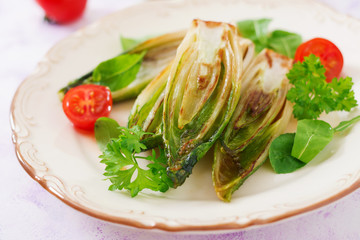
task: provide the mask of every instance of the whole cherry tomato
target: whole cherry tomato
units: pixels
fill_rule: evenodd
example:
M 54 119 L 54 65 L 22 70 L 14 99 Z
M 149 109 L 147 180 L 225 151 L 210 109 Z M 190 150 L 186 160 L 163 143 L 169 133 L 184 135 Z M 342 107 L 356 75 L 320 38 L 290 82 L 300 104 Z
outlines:
M 80 17 L 83 13 L 86 5 L 86 0 L 36 0 L 40 6 L 44 9 L 46 15 L 46 19 L 50 21 L 51 22 L 63 24 L 61 23 L 67 23 L 75 20 Z
M 104 86 L 91 84 L 84 84 L 71 89 L 65 94 L 63 101 L 63 108 L 64 112 L 69 119 L 75 127 L 86 130 L 93 130 L 96 120 L 101 117 L 108 116 L 111 110 L 112 106 L 112 99 L 110 89 Z
M 338 48 L 335 44 L 326 39 L 320 38 L 315 38 L 303 43 L 297 48 L 294 59 L 296 61 L 303 61 L 306 56 L 313 54 L 319 57 L 321 62 L 324 66 L 326 70 L 325 74 L 327 82 L 331 82 L 332 79 L 339 76 L 341 72 L 343 65 L 343 58 L 342 54 Z

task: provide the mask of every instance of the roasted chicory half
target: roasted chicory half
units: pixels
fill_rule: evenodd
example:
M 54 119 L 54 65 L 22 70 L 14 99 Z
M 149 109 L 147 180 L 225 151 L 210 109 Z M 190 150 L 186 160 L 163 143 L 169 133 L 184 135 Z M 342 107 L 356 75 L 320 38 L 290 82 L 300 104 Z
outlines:
M 162 121 L 163 105 L 166 84 L 170 73 L 171 64 L 169 64 L 159 75 L 152 80 L 142 92 L 138 95 L 130 112 L 128 123 L 128 127 L 130 128 L 136 125 L 140 126 L 144 132 L 159 133 L 160 131 L 160 126 Z
M 224 201 L 230 201 L 233 192 L 239 188 L 245 180 L 261 166 L 268 156 L 268 152 L 271 141 L 283 132 L 290 118 L 292 111 L 290 103 L 286 101 L 286 96 L 289 86 L 288 80 L 286 74 L 292 65 L 292 60 L 265 48 L 252 62 L 246 71 L 243 78 L 241 96 L 231 120 L 216 144 L 214 151 L 214 159 L 212 177 L 215 190 L 218 197 Z
M 163 108 L 163 103 L 164 99 L 165 89 L 170 72 L 171 64 L 169 64 L 161 73 L 150 82 L 147 86 L 138 96 L 135 101 L 130 113 L 128 121 L 128 128 L 131 128 L 135 126 L 139 126 L 144 132 L 153 133 L 153 135 L 143 135 L 142 138 L 143 143 L 147 146 L 147 149 L 154 148 L 159 146 L 163 144 L 161 129 L 160 127 L 162 122 Z
M 69 83 L 58 92 L 61 100 L 68 90 L 79 85 L 91 83 L 103 85 L 109 87 L 112 93 L 113 101 L 119 101 L 129 99 L 137 96 L 148 84 L 154 78 L 172 61 L 176 54 L 176 50 L 186 34 L 186 31 L 180 31 L 178 32 L 170 33 L 149 39 L 139 44 L 132 49 L 124 52 L 115 57 L 100 63 L 94 70 L 75 80 Z
M 171 69 L 165 91 L 163 118 L 163 138 L 168 161 L 168 175 L 174 183 L 174 187 L 180 186 L 191 173 L 194 166 L 205 154 L 216 141 L 229 121 L 234 111 L 240 96 L 240 89 L 244 66 L 250 62 L 254 53 L 254 46 L 251 41 L 240 37 L 235 27 L 226 23 L 213 22 L 194 20 L 191 27 L 179 47 Z

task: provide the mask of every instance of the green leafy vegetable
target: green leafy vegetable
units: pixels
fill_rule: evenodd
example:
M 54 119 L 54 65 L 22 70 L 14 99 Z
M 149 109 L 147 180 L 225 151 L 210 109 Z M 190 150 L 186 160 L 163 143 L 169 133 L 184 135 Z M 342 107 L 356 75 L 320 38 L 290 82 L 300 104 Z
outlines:
M 95 133 L 95 138 L 99 147 L 100 150 L 103 151 L 105 150 L 108 143 L 109 143 L 111 139 L 116 138 L 121 134 L 121 131 L 120 126 L 117 121 L 114 120 L 110 118 L 104 117 L 100 117 L 95 123 L 94 131 Z
M 305 163 L 307 163 L 313 159 L 333 138 L 334 132 L 331 126 L 327 122 L 320 120 L 313 120 L 306 119 L 298 121 L 296 133 L 294 141 L 294 145 L 292 149 L 291 155 L 296 158 Z
M 292 60 L 272 51 L 273 50 L 265 49 L 255 57 L 246 71 L 242 82 L 244 90 L 229 123 L 218 140 L 222 144 L 216 144 L 214 150 L 214 159 L 212 175 L 214 188 L 218 197 L 224 201 L 230 201 L 233 192 L 237 190 L 249 176 L 253 173 L 264 163 L 268 156 L 268 152 L 271 141 L 277 137 L 284 129 L 287 125 L 291 115 L 291 108 L 290 103 L 286 101 L 286 95 L 288 87 L 288 82 L 286 78 L 286 74 L 291 66 Z
M 119 89 L 123 88 L 130 84 L 136 78 L 137 72 L 138 74 L 143 59 L 147 51 L 144 51 L 139 54 L 135 53 L 136 54 L 124 54 L 103 62 L 96 67 L 93 73 L 93 80 L 101 85 L 108 86 L 111 91 L 115 91 Z
M 325 81 L 325 69 L 321 63 L 319 58 L 312 54 L 309 56 L 304 58 L 304 61 L 295 63 L 290 71 L 287 75 L 290 83 L 294 85 L 289 91 L 287 95 L 288 100 L 294 103 L 293 115 L 298 119 L 317 119 L 321 113 L 325 111 L 327 113 L 340 110 L 350 111 L 354 107 L 358 105 L 354 97 L 354 93 L 351 89 L 353 83 L 351 77 L 342 78 L 338 79 L 334 78 L 330 84 Z
M 286 133 L 288 134 L 283 134 L 276 138 L 271 144 L 269 152 L 269 157 L 271 165 L 276 173 L 280 174 L 281 173 L 290 173 L 304 166 L 307 164 L 303 162 L 292 156 L 291 157 L 291 153 L 294 143 L 295 133 Z
M 357 116 L 350 120 L 340 122 L 339 125 L 333 128 L 326 122 L 321 120 L 314 120 L 306 119 L 298 121 L 297 129 L 295 134 L 283 134 L 278 137 L 271 143 L 269 156 L 272 167 L 276 173 L 290 173 L 305 165 L 317 156 L 333 138 L 333 135 L 337 132 L 343 131 L 351 126 L 360 120 L 360 116 Z
M 139 95 L 136 99 L 130 113 L 128 121 L 128 128 L 136 125 L 140 126 L 143 130 L 147 132 L 158 133 L 160 130 L 160 126 L 162 121 L 164 94 L 165 89 L 171 66 L 170 63 L 160 74 L 151 81 L 148 85 Z
M 334 131 L 339 132 L 339 131 L 343 131 L 345 130 L 360 120 L 360 115 L 358 116 L 357 116 L 351 119 L 352 120 L 344 121 L 340 122 L 339 125 L 334 128 Z
M 95 126 L 95 138 L 100 150 L 104 151 L 107 145 L 111 139 L 115 139 L 119 137 L 122 133 L 122 129 L 119 125 L 118 122 L 113 119 L 105 117 L 101 117 L 96 121 Z M 152 149 L 163 145 L 162 135 L 158 133 L 159 134 L 154 134 L 149 132 L 145 136 L 144 134 L 139 138 L 141 139 L 140 143 L 146 147 L 143 149 L 140 151 Z
M 237 27 L 240 33 L 245 37 L 250 39 L 254 42 L 256 51 L 258 53 L 265 48 L 271 49 L 288 57 L 293 58 L 295 54 L 297 47 L 301 44 L 302 40 L 301 36 L 297 34 L 281 30 L 276 30 L 272 32 L 268 33 L 268 26 L 272 19 L 265 19 L 250 20 L 246 20 L 237 22 Z
M 133 48 L 137 45 L 144 41 L 145 40 L 141 40 L 132 38 L 128 38 L 121 36 L 120 38 L 122 49 L 123 51 L 127 51 L 132 49 Z
M 108 60 L 99 64 L 96 69 L 70 82 L 64 87 L 60 89 L 58 93 L 60 100 L 62 100 L 67 91 L 74 87 L 84 84 L 92 83 L 97 84 L 101 84 L 109 87 L 112 91 L 112 97 L 114 102 L 120 101 L 136 97 L 148 84 L 155 77 L 172 61 L 176 53 L 177 48 L 185 35 L 185 31 L 180 31 L 178 32 L 170 33 L 149 39 L 133 46 L 137 41 L 129 39 L 122 38 L 121 41 L 126 50 L 118 56 Z
M 268 19 L 264 18 L 265 19 L 251 20 L 246 20 L 237 22 L 237 27 L 239 31 L 243 37 L 251 39 L 254 43 L 256 52 L 260 52 L 262 49 L 266 48 L 268 41 L 268 26 L 272 19 Z
M 234 111 L 240 95 L 240 88 L 243 71 L 243 64 L 253 57 L 253 45 L 251 41 L 240 37 L 236 29 L 231 24 L 194 20 L 178 50 L 173 64 L 172 64 L 165 90 L 163 120 L 163 136 L 166 153 L 168 157 L 168 175 L 173 181 L 175 187 L 180 186 L 191 173 L 194 166 L 206 153 L 216 141 L 229 121 Z
M 293 33 L 281 30 L 275 30 L 269 35 L 267 47 L 279 53 L 289 57 L 293 58 L 295 54 L 297 48 L 302 42 L 301 36 L 295 33 Z
M 172 185 L 172 181 L 166 176 L 166 163 L 167 159 L 163 150 L 160 148 L 160 154 L 157 158 L 155 150 L 153 150 L 151 155 L 144 157 L 137 154 L 146 149 L 146 147 L 140 140 L 143 135 L 150 134 L 141 130 L 140 126 L 136 126 L 130 129 L 124 127 L 120 127 L 120 136 L 116 139 L 111 139 L 103 153 L 100 157 L 102 163 L 106 164 L 104 176 L 107 176 L 111 183 L 109 190 L 113 191 L 117 189 L 120 190 L 124 189 L 129 190 L 132 197 L 135 197 L 138 193 L 144 189 L 149 189 L 155 191 L 166 192 Z M 148 170 L 141 167 L 138 162 L 139 159 L 144 159 L 152 162 L 147 165 Z

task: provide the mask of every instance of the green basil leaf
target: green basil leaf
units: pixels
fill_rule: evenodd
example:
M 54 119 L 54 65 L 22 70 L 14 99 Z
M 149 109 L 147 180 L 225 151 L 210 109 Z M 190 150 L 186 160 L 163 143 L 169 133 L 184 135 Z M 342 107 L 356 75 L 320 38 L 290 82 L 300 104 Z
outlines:
M 271 143 L 269 151 L 269 156 L 270 162 L 272 167 L 276 173 L 290 173 L 306 165 L 307 164 L 290 155 L 294 144 L 295 133 L 286 133 L 288 134 L 283 134 L 279 136 Z
M 123 50 L 123 51 L 127 51 L 133 48 L 140 43 L 144 41 L 141 39 L 128 38 L 121 36 L 120 37 L 121 46 Z
M 278 30 L 274 30 L 270 35 L 268 40 L 268 44 L 269 48 L 279 53 L 291 58 L 294 58 L 295 53 L 298 46 L 302 43 L 302 39 L 301 36 L 295 33 L 291 33 L 286 31 Z
M 98 145 L 101 151 L 105 150 L 107 145 L 113 137 L 114 138 L 118 138 L 121 133 L 118 122 L 110 118 L 104 117 L 102 117 L 96 120 L 94 129 L 95 133 L 95 138 Z
M 237 22 L 237 27 L 239 31 L 243 37 L 251 39 L 254 43 L 256 48 L 256 52 L 260 52 L 261 50 L 267 46 L 268 40 L 267 33 L 268 35 L 268 26 L 271 21 L 271 19 L 263 18 L 264 19 L 250 20 L 246 20 Z
M 294 144 L 291 155 L 305 163 L 307 163 L 313 159 L 332 139 L 334 134 L 334 130 L 327 122 L 320 120 L 315 120 L 306 119 L 298 121 L 296 133 L 294 141 Z
M 108 86 L 112 92 L 123 88 L 130 84 L 133 80 L 134 81 L 139 70 L 143 59 L 146 53 L 146 50 L 138 54 L 123 54 L 101 63 L 97 66 L 93 72 L 93 80 L 101 85 Z

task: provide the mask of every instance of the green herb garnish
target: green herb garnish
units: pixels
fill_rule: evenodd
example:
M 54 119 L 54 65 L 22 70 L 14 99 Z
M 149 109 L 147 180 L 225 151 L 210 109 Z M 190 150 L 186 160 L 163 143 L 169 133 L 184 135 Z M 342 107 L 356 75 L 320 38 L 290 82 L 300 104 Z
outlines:
M 293 58 L 295 54 L 297 47 L 301 44 L 302 40 L 301 36 L 297 34 L 281 30 L 276 30 L 272 32 L 268 33 L 268 26 L 272 19 L 265 19 L 251 20 L 246 20 L 237 22 L 237 27 L 242 36 L 250 39 L 254 42 L 256 51 L 258 53 L 265 48 L 271 49 L 288 57 Z
M 305 163 L 292 156 L 291 155 L 292 150 L 294 143 L 295 133 L 286 133 L 288 134 L 283 134 L 276 138 L 271 144 L 269 151 L 269 156 L 270 162 L 273 168 L 276 173 L 290 173 L 306 165 Z
M 149 134 L 141 130 L 140 126 L 134 126 L 132 129 L 120 127 L 120 136 L 116 139 L 111 139 L 100 158 L 102 163 L 106 164 L 104 176 L 107 176 L 112 183 L 109 188 L 111 191 L 124 189 L 129 190 L 132 197 L 135 197 L 138 193 L 144 189 L 149 189 L 155 191 L 165 192 L 172 186 L 172 182 L 168 177 L 166 173 L 167 161 L 164 151 L 161 147 L 159 157 L 153 149 L 152 154 L 146 157 L 141 156 L 138 154 L 147 148 L 142 142 L 141 144 L 141 139 L 144 135 Z M 138 162 L 139 159 L 144 159 L 149 161 L 152 163 L 147 164 L 147 169 L 140 166 Z
M 139 39 L 129 38 L 122 36 L 120 36 L 120 40 L 122 49 L 124 51 L 126 51 L 130 50 L 145 40 L 143 39 Z
M 346 129 L 356 122 L 360 120 L 360 115 L 348 121 L 341 122 L 337 127 L 333 128 L 327 122 L 320 120 L 315 120 L 324 112 L 338 111 L 342 110 L 349 111 L 357 105 L 352 88 L 353 83 L 350 77 L 336 79 L 335 77 L 330 83 L 326 83 L 325 71 L 326 71 L 319 58 L 312 54 L 304 59 L 304 61 L 295 63 L 287 75 L 290 82 L 293 86 L 288 92 L 287 99 L 294 103 L 293 112 L 294 117 L 299 119 L 297 127 L 296 133 L 292 134 L 283 134 L 273 141 L 270 147 L 270 151 L 269 156 L 271 164 L 276 173 L 289 173 L 304 166 L 318 155 L 332 140 L 335 133 Z
M 298 122 L 296 133 L 288 134 L 282 134 L 271 143 L 269 154 L 270 162 L 273 168 L 276 173 L 289 173 L 295 171 L 295 170 L 304 166 L 313 159 L 331 142 L 335 133 L 338 132 L 343 131 L 360 120 L 360 115 L 350 120 L 341 122 L 337 127 L 332 128 L 327 122 L 320 120 L 315 120 L 305 119 Z
M 128 54 L 124 54 L 103 62 L 96 67 L 93 72 L 93 81 L 102 85 L 109 87 L 112 92 L 125 87 L 135 80 L 136 76 L 139 71 L 142 61 L 145 55 L 146 51 L 144 51 L 140 53 Z
M 324 121 L 320 120 L 316 120 L 304 119 L 305 120 L 298 121 L 296 133 L 292 150 L 291 155 L 296 158 L 305 163 L 309 162 L 333 139 L 334 131 L 330 124 Z
M 288 92 L 287 97 L 288 100 L 294 103 L 293 116 L 298 119 L 317 119 L 322 112 L 328 113 L 332 111 L 338 111 L 342 110 L 349 111 L 357 105 L 352 88 L 353 83 L 350 77 L 336 79 L 335 77 L 329 84 L 325 80 L 325 68 L 321 63 L 319 58 L 312 54 L 309 56 L 304 58 L 304 61 L 295 63 L 287 75 L 288 79 L 293 86 Z

